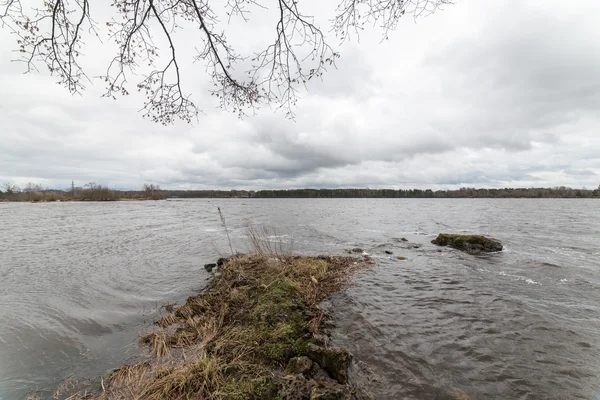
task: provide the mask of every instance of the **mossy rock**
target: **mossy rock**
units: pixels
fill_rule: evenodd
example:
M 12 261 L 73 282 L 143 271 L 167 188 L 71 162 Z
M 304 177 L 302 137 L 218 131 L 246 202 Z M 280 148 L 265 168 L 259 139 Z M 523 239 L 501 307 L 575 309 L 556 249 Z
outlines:
M 279 397 L 288 400 L 305 400 L 309 399 L 312 389 L 314 385 L 314 381 L 308 379 L 302 375 L 288 375 L 281 378 L 281 388 L 279 392 Z
M 350 366 L 352 359 L 352 354 L 347 349 L 341 348 L 326 348 L 309 343 L 307 347 L 307 356 L 323 368 L 330 376 L 341 384 L 347 383 L 348 379 L 348 369 Z
M 310 400 L 351 400 L 351 395 L 350 391 L 348 387 L 340 384 L 332 380 L 327 381 L 321 381 L 316 384 L 312 389 L 310 395 Z
M 504 248 L 498 240 L 479 235 L 442 234 L 437 236 L 431 243 L 441 246 L 448 246 L 472 254 L 476 254 L 501 251 Z
M 308 375 L 313 368 L 314 363 L 309 358 L 305 356 L 295 357 L 290 359 L 286 368 L 285 371 L 286 374 L 296 374 Z

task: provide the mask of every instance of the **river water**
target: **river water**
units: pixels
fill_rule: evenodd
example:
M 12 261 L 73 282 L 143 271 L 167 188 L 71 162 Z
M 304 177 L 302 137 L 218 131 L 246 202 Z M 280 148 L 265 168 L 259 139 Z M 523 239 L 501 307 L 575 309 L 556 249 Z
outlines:
M 137 355 L 136 336 L 149 328 L 164 304 L 181 301 L 205 287 L 209 278 L 202 265 L 229 251 L 216 209 L 222 207 L 235 249 L 247 250 L 246 231 L 249 221 L 274 227 L 281 240 L 294 243 L 294 252 L 307 254 L 342 253 L 345 248 L 362 247 L 377 259 L 376 267 L 358 277 L 353 286 L 326 302 L 334 313 L 333 343 L 348 347 L 359 361 L 354 377 L 380 399 L 444 399 L 464 393 L 472 399 L 600 399 L 600 202 L 592 200 L 534 199 L 218 199 L 210 200 L 174 200 L 155 202 L 0 204 L 0 400 L 22 399 L 35 388 L 40 396 L 49 396 L 62 380 L 101 377 Z M 476 257 L 429 244 L 439 232 L 480 233 L 499 238 L 506 247 L 502 253 Z

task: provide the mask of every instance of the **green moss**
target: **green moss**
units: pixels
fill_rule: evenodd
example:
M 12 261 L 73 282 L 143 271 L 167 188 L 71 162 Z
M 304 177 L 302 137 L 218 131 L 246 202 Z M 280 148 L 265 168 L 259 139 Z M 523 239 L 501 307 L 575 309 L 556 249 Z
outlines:
M 298 319 L 298 310 L 302 310 L 302 301 L 300 296 L 296 289 L 291 284 L 284 282 L 277 282 L 259 294 L 256 305 L 252 311 L 252 315 L 255 321 L 264 322 L 270 324 L 274 324 L 278 321 L 287 320 L 293 318 Z
M 304 309 L 302 298 L 295 287 L 290 283 L 282 281 L 277 281 L 272 283 L 256 295 L 255 304 L 245 318 L 241 315 L 239 328 L 237 334 L 246 343 L 252 343 L 256 345 L 256 356 L 268 364 L 285 365 L 290 358 L 303 354 L 306 350 L 308 331 L 306 327 L 309 319 Z
M 261 350 L 262 355 L 266 360 L 279 366 L 284 366 L 291 358 L 306 355 L 306 349 L 309 342 L 307 339 L 303 338 L 298 339 L 292 338 L 288 339 L 264 344 Z
M 446 234 L 441 234 L 435 239 L 431 243 L 442 246 L 449 246 L 471 254 L 479 254 L 485 252 L 494 252 L 501 251 L 503 248 L 502 244 L 497 240 L 479 235 L 468 235 Z
M 469 244 L 475 244 L 484 245 L 488 240 L 484 236 L 478 235 L 469 235 L 447 234 L 439 234 L 437 238 L 433 241 L 438 245 L 445 246 L 462 247 Z
M 223 396 L 225 400 L 278 400 L 277 394 L 278 390 L 277 381 L 271 377 L 266 378 L 252 379 L 229 379 L 222 388 Z

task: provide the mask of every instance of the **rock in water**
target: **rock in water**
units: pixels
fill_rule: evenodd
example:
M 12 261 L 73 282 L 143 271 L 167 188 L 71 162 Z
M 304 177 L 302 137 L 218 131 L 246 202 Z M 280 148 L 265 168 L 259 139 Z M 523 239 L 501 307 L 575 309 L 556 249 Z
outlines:
M 210 264 L 205 264 L 204 267 L 206 270 L 206 271 L 211 272 L 216 266 L 217 268 L 217 264 L 213 263 L 208 263 Z
M 431 243 L 441 246 L 448 246 L 472 254 L 476 254 L 500 251 L 504 248 L 498 240 L 479 235 L 470 235 L 448 234 L 439 234 L 437 238 L 431 241 Z

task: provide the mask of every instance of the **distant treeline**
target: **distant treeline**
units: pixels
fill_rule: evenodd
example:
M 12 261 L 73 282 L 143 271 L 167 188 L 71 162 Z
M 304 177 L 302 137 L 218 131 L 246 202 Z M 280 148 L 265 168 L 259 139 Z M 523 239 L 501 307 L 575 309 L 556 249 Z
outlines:
M 257 197 L 256 194 L 257 192 L 252 191 L 238 190 L 164 190 L 166 197 L 171 198 L 240 198 Z
M 385 189 L 303 189 L 281 190 L 266 190 L 258 191 L 249 197 L 270 198 L 392 198 L 576 198 L 581 197 L 588 198 L 600 196 L 599 190 L 574 189 L 566 187 L 558 187 L 554 188 L 513 188 L 491 189 L 462 188 L 454 190 L 409 189 L 405 190 Z
M 76 187 L 73 184 L 71 190 L 61 190 L 45 188 L 38 184 L 28 183 L 22 190 L 19 186 L 12 184 L 4 184 L 0 190 L 0 201 L 50 202 L 63 201 L 106 201 L 129 200 L 160 200 L 166 197 L 165 192 L 157 185 L 149 184 L 145 184 L 141 190 L 137 191 L 128 191 L 114 190 L 107 187 L 91 182 L 81 187 Z
M 21 190 L 14 186 L 9 187 L 5 186 L 5 191 L 0 190 L 0 200 L 9 201 L 66 201 L 70 200 L 89 201 L 140 200 L 159 200 L 169 198 L 600 198 L 600 190 L 575 189 L 566 187 L 542 188 L 514 188 L 492 189 L 461 188 L 454 190 L 407 189 L 360 189 L 356 188 L 342 189 L 302 189 L 249 191 L 243 190 L 161 190 L 158 185 L 145 184 L 142 190 L 112 190 L 103 186 L 90 183 L 81 188 L 73 187 L 70 191 L 43 189 L 37 185 L 28 184 L 25 189 Z
M 585 198 L 600 197 L 599 189 L 590 190 L 580 189 L 574 189 L 566 187 L 556 187 L 554 188 L 514 188 L 492 189 L 463 188 L 456 190 L 441 190 L 435 191 L 428 189 L 410 189 L 406 190 L 386 189 L 303 189 L 250 191 L 238 190 L 225 191 L 221 190 L 164 190 L 166 198 Z

